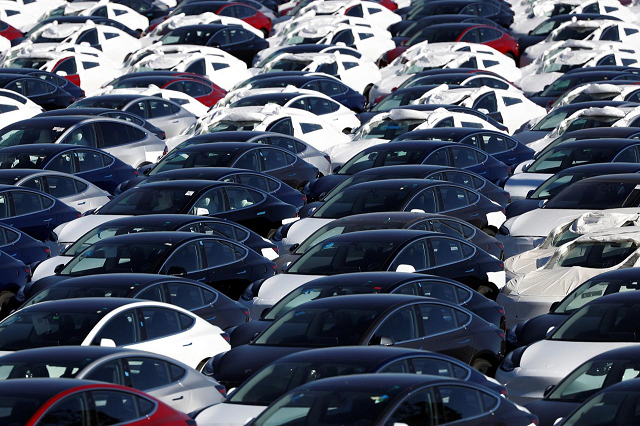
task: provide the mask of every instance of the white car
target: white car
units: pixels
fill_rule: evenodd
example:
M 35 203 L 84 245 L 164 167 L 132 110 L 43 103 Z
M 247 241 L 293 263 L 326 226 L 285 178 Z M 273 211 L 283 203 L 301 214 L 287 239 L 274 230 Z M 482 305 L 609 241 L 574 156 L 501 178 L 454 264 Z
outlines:
M 545 390 L 548 386 L 555 385 L 577 367 L 594 356 L 610 350 L 638 344 L 635 336 L 637 327 L 637 307 L 624 300 L 629 296 L 623 292 L 600 297 L 578 310 L 562 324 L 552 330 L 547 338 L 515 350 L 508 354 L 494 377 L 508 388 L 509 400 L 521 404 L 531 402 L 542 398 Z
M 15 92 L 11 92 L 16 98 L 20 95 L 20 98 L 16 99 L 8 94 L 0 92 L 0 129 L 16 122 L 30 118 L 42 112 L 42 109 L 34 103 L 23 96 Z M 23 101 L 21 98 L 27 99 L 28 103 Z M 8 90 L 0 89 L 4 92 L 9 92 Z M 34 109 L 33 105 L 37 106 Z
M 519 323 L 548 312 L 553 303 L 561 300 L 586 280 L 602 273 L 617 269 L 637 266 L 640 258 L 640 228 L 633 226 L 607 229 L 586 234 L 557 248 L 544 266 L 508 282 L 495 301 L 504 307 L 507 323 L 510 327 Z
M 358 129 L 349 143 L 332 146 L 325 151 L 331 156 L 333 166 L 341 165 L 358 153 L 367 148 L 381 143 L 385 143 L 408 131 L 442 127 L 472 127 L 500 131 L 489 123 L 476 116 L 460 112 L 451 112 L 443 108 L 439 108 L 433 111 L 424 111 L 408 109 L 393 109 L 387 113 L 380 113 Z
M 327 2 L 320 0 L 315 0 L 300 9 L 296 16 L 317 16 L 324 15 L 349 16 L 362 18 L 373 24 L 385 29 L 391 25 L 401 20 L 401 17 L 380 4 L 374 2 L 355 0 L 335 0 Z
M 0 20 L 6 22 L 15 28 L 21 30 L 26 31 L 38 23 L 40 14 L 34 14 L 32 10 L 28 10 L 23 6 L 14 1 L 2 0 L 4 1 L 0 1 Z M 37 6 L 36 1 L 33 6 Z M 45 12 L 44 8 L 41 12 Z
M 586 101 L 597 100 L 604 100 L 623 101 L 631 93 L 636 91 L 640 88 L 631 82 L 627 84 L 595 83 L 590 83 L 584 84 L 566 92 L 555 101 L 552 106 L 552 110 L 567 105 Z
M 338 52 L 332 53 L 304 53 L 296 54 L 284 53 L 276 57 L 262 67 L 259 73 L 266 73 L 293 70 L 298 70 L 312 72 L 320 72 L 338 77 L 345 84 L 355 90 L 365 95 L 370 91 L 375 82 L 379 81 L 381 77 L 380 71 L 372 61 L 363 58 L 359 59 L 349 55 L 344 55 Z
M 176 306 L 160 302 L 118 298 L 81 298 L 76 299 L 42 302 L 21 309 L 0 322 L 0 336 L 6 336 L 0 345 L 0 353 L 33 347 L 36 343 L 45 341 L 54 346 L 76 345 L 87 346 L 94 345 L 141 350 L 166 356 L 177 360 L 192 368 L 200 369 L 211 356 L 230 350 L 230 345 L 222 336 L 222 330 L 187 310 Z M 15 336 L 16 330 L 24 330 L 28 339 L 12 340 L 8 336 Z
M 41 170 L 34 170 L 33 173 L 26 173 L 16 180 L 12 176 L 11 181 L 3 179 L 0 173 L 0 182 L 4 184 L 30 188 L 39 190 L 49 194 L 82 213 L 89 210 L 98 208 L 110 201 L 110 194 L 91 183 L 79 177 L 56 171 Z
M 488 87 L 474 88 L 451 88 L 444 84 L 427 92 L 413 102 L 417 104 L 434 104 L 459 105 L 475 109 L 485 113 L 499 113 L 503 124 L 512 132 L 518 129 L 526 122 L 532 118 L 540 117 L 546 115 L 546 109 L 535 104 L 525 97 L 523 93 L 512 90 L 497 89 Z
M 121 4 L 108 2 L 109 1 L 100 1 L 94 6 L 84 10 L 79 14 L 82 16 L 99 16 L 108 18 L 121 23 L 130 29 L 142 33 L 149 25 L 149 19 L 127 6 Z

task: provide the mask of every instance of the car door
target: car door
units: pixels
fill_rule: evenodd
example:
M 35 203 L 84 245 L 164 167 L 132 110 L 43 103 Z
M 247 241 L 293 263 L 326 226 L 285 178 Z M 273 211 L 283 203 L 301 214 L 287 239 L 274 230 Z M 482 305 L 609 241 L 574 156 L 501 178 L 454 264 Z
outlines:
M 462 219 L 470 223 L 479 228 L 483 228 L 486 224 L 486 216 L 478 208 L 477 204 L 480 199 L 478 194 L 462 187 L 451 185 L 438 185 L 436 189 L 440 197 L 442 208 L 440 212 Z
M 203 249 L 207 261 L 208 271 L 208 283 L 220 291 L 232 298 L 236 293 L 238 297 L 247 286 L 242 287 L 242 283 L 250 284 L 251 274 L 251 265 L 246 265 L 241 262 L 248 256 L 248 250 L 240 245 L 227 241 L 211 238 L 202 240 Z
M 424 339 L 423 341 L 424 349 L 452 356 L 466 363 L 470 363 L 474 352 L 474 335 L 467 331 L 466 327 L 471 321 L 471 315 L 466 312 L 448 305 L 427 302 L 418 304 L 419 322 L 421 320 Z
M 143 101 L 147 104 L 148 116 L 147 121 L 153 125 L 162 129 L 166 133 L 166 137 L 169 138 L 178 135 L 186 126 L 185 119 L 186 117 L 181 116 L 179 107 L 162 99 L 150 99 Z
M 50 210 L 54 203 L 51 199 L 40 195 L 34 192 L 18 190 L 9 191 L 13 215 L 10 226 L 14 226 L 19 229 L 37 239 L 43 242 L 47 237 L 52 229 L 52 225 L 57 225 L 55 214 Z
M 425 159 L 422 163 L 425 164 L 435 165 L 452 166 L 453 164 L 448 148 L 439 148 L 430 153 Z
M 181 307 L 190 311 L 209 322 L 216 325 L 220 325 L 222 329 L 227 327 L 222 327 L 224 319 L 213 306 L 218 298 L 218 294 L 214 291 L 201 286 L 184 282 L 164 283 L 163 285 L 167 295 L 167 302 Z
M 197 241 L 190 241 L 175 249 L 167 259 L 164 264 L 160 269 L 160 274 L 175 276 L 192 279 L 201 282 L 208 282 L 207 266 L 203 257 L 202 244 Z
M 86 189 L 86 185 L 74 179 L 68 177 L 52 175 L 49 175 L 42 178 L 45 181 L 46 187 L 44 191 L 68 205 L 80 211 L 86 210 L 87 200 L 81 190 L 83 188 L 77 185 L 82 184 Z
M 370 337 L 368 345 L 378 345 L 395 346 L 418 349 L 423 349 L 423 343 L 419 326 L 419 318 L 413 305 L 409 305 L 398 309 L 386 316 Z
M 479 266 L 474 259 L 476 248 L 471 244 L 452 238 L 444 236 L 429 238 L 429 249 L 433 256 L 432 266 L 429 272 L 437 275 L 454 279 L 473 288 L 478 282 L 477 276 L 479 272 Z

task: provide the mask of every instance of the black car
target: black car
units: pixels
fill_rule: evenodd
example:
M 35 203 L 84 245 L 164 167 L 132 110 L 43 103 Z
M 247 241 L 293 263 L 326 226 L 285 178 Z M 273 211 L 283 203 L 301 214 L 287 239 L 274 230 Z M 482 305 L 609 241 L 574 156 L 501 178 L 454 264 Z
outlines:
M 494 370 L 504 355 L 504 332 L 466 309 L 440 300 L 408 295 L 382 294 L 361 294 L 314 300 L 297 306 L 275 321 L 249 344 L 238 346 L 225 353 L 214 356 L 203 367 L 203 373 L 212 376 L 227 388 L 238 386 L 256 371 L 269 363 L 286 355 L 316 347 L 381 345 L 430 350 L 452 356 L 484 373 Z
M 126 6 L 146 17 L 151 21 L 166 16 L 169 12 L 169 8 L 166 3 L 161 1 L 139 0 L 112 0 L 112 2 Z
M 338 376 L 371 373 L 400 373 L 439 376 L 443 378 L 455 378 L 487 388 L 499 395 L 506 395 L 506 388 L 487 379 L 487 377 L 454 358 L 434 352 L 402 348 L 353 346 L 351 347 L 333 347 L 308 350 L 291 354 L 275 361 L 258 371 L 232 393 L 218 408 L 231 408 L 230 404 L 235 404 L 266 407 L 282 395 L 299 386 L 321 379 Z M 194 420 L 199 421 L 197 415 Z
M 426 179 L 447 181 L 463 185 L 473 189 L 493 201 L 503 206 L 508 205 L 511 201 L 510 194 L 501 188 L 477 174 L 470 171 L 447 166 L 421 164 L 395 165 L 376 167 L 365 169 L 351 175 L 339 173 L 323 177 L 306 186 L 303 190 L 307 192 L 308 201 L 314 199 L 324 201 L 343 189 L 352 185 L 365 182 L 387 179 Z M 304 209 L 316 207 L 322 204 L 310 203 Z M 400 158 L 400 153 L 396 156 Z
M 250 283 L 274 275 L 275 265 L 259 254 L 237 242 L 226 238 L 199 234 L 191 232 L 147 232 L 145 233 L 116 236 L 98 242 L 76 256 L 65 265 L 59 265 L 56 269 L 56 275 L 40 279 L 24 290 L 24 299 L 32 297 L 35 289 L 41 291 L 59 282 L 72 277 L 121 273 L 149 273 L 178 276 L 195 280 L 210 285 L 232 298 L 237 298 Z
M 346 188 L 329 198 L 310 215 L 310 219 L 337 219 L 351 215 L 372 212 L 399 212 L 397 211 L 446 214 L 463 220 L 491 235 L 495 235 L 502 224 L 500 218 L 504 209 L 478 192 L 466 186 L 451 182 L 421 179 L 387 179 L 356 184 Z M 292 229 L 300 226 L 304 219 L 292 225 Z M 311 224 L 311 220 L 306 223 Z
M 439 24 L 452 23 L 471 23 L 483 25 L 489 25 L 501 30 L 506 31 L 506 29 L 494 21 L 476 15 L 452 14 L 446 14 L 444 15 L 435 15 L 429 16 L 413 21 L 403 20 L 391 25 L 388 29 L 392 34 L 396 45 L 400 45 L 420 30 L 424 28 Z
M 110 86 L 116 86 L 130 79 L 134 79 L 150 77 L 154 78 L 158 76 L 173 77 L 176 79 L 185 78 L 199 80 L 205 83 L 212 83 L 206 76 L 190 72 L 175 71 L 169 70 L 153 70 L 151 71 L 141 71 L 124 74 L 110 81 L 107 85 Z
M 270 62 L 276 57 L 286 53 L 294 54 L 305 53 L 332 53 L 337 52 L 354 57 L 359 59 L 362 58 L 362 54 L 352 48 L 340 45 L 340 46 L 325 44 L 309 44 L 304 42 L 301 44 L 279 46 L 275 47 L 276 49 L 258 61 L 254 59 L 254 67 L 259 68 Z
M 508 90 L 511 86 L 508 81 L 498 75 L 488 71 L 483 70 L 455 71 L 455 69 L 452 73 L 428 74 L 428 70 L 414 75 L 400 85 L 397 91 L 389 95 L 390 96 L 403 89 L 418 86 L 441 84 L 454 85 L 458 85 L 464 87 L 488 87 L 498 89 L 503 89 Z M 385 103 L 387 98 L 385 97 Z
M 122 182 L 133 178 L 138 174 L 133 168 L 115 157 L 99 149 L 64 144 L 50 143 L 38 144 L 16 145 L 0 149 L 0 169 L 15 169 L 20 168 L 37 169 L 57 171 L 74 175 L 86 180 L 107 191 L 112 193 L 117 185 Z M 29 133 L 29 129 L 25 129 L 25 133 Z
M 30 68 L 0 68 L 0 74 L 6 73 L 9 74 L 23 74 L 32 77 L 36 77 L 58 86 L 60 87 L 77 99 L 79 99 L 85 96 L 85 91 L 67 79 L 60 76 L 54 73 L 42 70 Z
M 477 15 L 494 21 L 506 29 L 513 23 L 514 15 L 507 3 L 495 1 L 484 1 L 480 3 L 473 0 L 438 0 L 436 1 L 427 1 L 414 4 L 405 12 L 404 20 L 409 21 L 415 21 L 428 16 L 448 14 Z
M 74 243 L 66 247 L 57 258 L 61 263 L 65 263 L 88 247 L 96 242 L 113 236 L 144 232 L 178 231 L 185 232 L 193 232 L 227 238 L 239 242 L 257 252 L 266 256 L 269 250 L 275 251 L 276 246 L 258 235 L 254 232 L 236 223 L 229 220 L 182 214 L 150 214 L 138 216 L 129 216 L 111 220 L 97 226 L 77 239 Z M 55 237 L 55 231 L 51 235 Z
M 113 109 L 103 108 L 86 108 L 62 109 L 44 112 L 35 117 L 49 117 L 72 116 L 104 116 L 122 120 L 133 123 L 144 128 L 161 139 L 166 139 L 166 135 L 164 131 L 158 128 L 147 121 L 134 114 L 127 112 Z
M 397 272 L 361 272 L 342 274 L 319 278 L 310 281 L 293 290 L 279 301 L 271 308 L 266 309 L 259 318 L 230 330 L 231 344 L 234 347 L 249 343 L 257 334 L 265 329 L 274 321 L 278 319 L 295 307 L 307 301 L 330 297 L 354 294 L 384 293 L 423 296 L 446 301 L 455 305 L 464 307 L 499 328 L 505 330 L 505 321 L 504 310 L 501 306 L 456 281 L 438 276 Z M 242 300 L 251 300 L 253 296 L 253 287 L 249 287 L 242 296 Z M 261 284 L 257 282 L 251 286 Z
M 603 296 L 620 292 L 636 290 L 640 289 L 640 268 L 624 268 L 600 274 L 584 282 L 565 297 L 562 301 L 553 303 L 548 314 L 541 315 L 520 323 L 509 330 L 507 337 L 507 343 L 510 348 L 522 347 L 545 338 L 549 329 L 560 325 L 572 314 L 584 305 L 589 302 Z
M 545 390 L 545 395 L 543 399 L 527 404 L 526 408 L 539 417 L 539 426 L 553 426 L 555 421 L 570 414 L 584 402 L 599 391 L 620 382 L 624 382 L 637 377 L 637 372 L 640 368 L 639 362 L 640 356 L 639 347 L 631 346 L 608 351 L 595 356 L 578 367 L 557 384 Z
M 545 201 L 550 199 L 570 185 L 583 179 L 596 176 L 625 173 L 640 173 L 640 164 L 634 163 L 598 163 L 594 164 L 588 164 L 570 167 L 555 174 L 529 193 L 525 199 L 514 201 L 506 207 L 506 217 L 510 218 L 540 207 Z
M 611 138 L 619 139 L 623 138 L 634 139 L 640 139 L 640 128 L 636 127 L 596 127 L 594 128 L 587 128 L 564 133 L 559 137 L 555 139 L 543 149 L 535 154 L 535 158 L 539 157 L 539 155 L 547 150 L 547 148 L 552 148 L 561 143 L 565 142 L 569 142 L 577 140 Z
M 235 142 L 221 142 L 192 145 L 181 149 L 174 150 L 166 156 L 154 167 L 145 172 L 145 176 L 153 176 L 161 172 L 169 170 L 198 167 L 230 167 L 251 170 L 266 173 L 284 182 L 295 189 L 301 189 L 309 182 L 313 181 L 318 176 L 318 169 L 303 160 L 289 151 L 276 146 L 270 146 L 262 144 Z
M 65 108 L 75 102 L 76 98 L 60 86 L 32 75 L 18 74 L 0 73 L 0 88 L 13 91 L 26 97 L 43 108 L 49 110 Z
M 432 129 L 416 130 L 405 133 L 395 139 L 394 141 L 410 140 L 435 140 L 452 141 L 473 146 L 480 149 L 489 154 L 497 160 L 513 168 L 522 162 L 532 159 L 535 155 L 533 150 L 517 140 L 501 132 L 490 130 L 466 128 L 436 128 Z
M 295 261 L 310 248 L 330 236 L 359 231 L 379 229 L 414 229 L 449 234 L 463 238 L 486 251 L 499 259 L 504 259 L 503 244 L 474 226 L 463 220 L 448 215 L 411 212 L 383 212 L 381 213 L 366 213 L 347 216 L 330 222 L 323 226 L 308 237 L 300 244 L 296 243 L 289 248 L 289 253 L 282 253 L 274 262 L 278 265 L 279 271 L 286 264 Z M 277 243 L 287 236 L 287 226 L 282 226 L 271 239 Z
M 236 89 L 242 88 L 250 84 L 252 89 L 282 87 L 293 86 L 297 88 L 318 91 L 330 97 L 350 109 L 356 112 L 364 112 L 366 103 L 366 97 L 343 83 L 335 77 L 318 73 L 313 73 L 294 71 L 286 71 L 284 72 L 278 72 L 258 74 L 237 85 Z
M 277 228 L 283 219 L 294 217 L 297 210 L 294 206 L 284 203 L 273 196 L 264 192 L 233 183 L 201 180 L 178 180 L 152 183 L 131 189 L 121 194 L 97 210 L 96 215 L 138 215 L 161 214 L 195 214 L 199 216 L 212 216 L 236 222 L 266 237 L 271 230 Z
M 134 186 L 138 186 L 154 182 L 168 181 L 188 179 L 197 180 L 207 180 L 228 182 L 232 182 L 258 189 L 271 195 L 277 198 L 283 202 L 295 206 L 298 210 L 305 205 L 306 200 L 306 196 L 302 194 L 288 185 L 272 176 L 260 172 L 237 168 L 219 167 L 196 167 L 180 169 L 170 170 L 158 173 L 152 176 L 142 176 L 124 183 L 117 187 L 115 193 L 117 194 L 121 193 Z
M 485 424 L 519 426 L 536 424 L 537 417 L 522 410 L 512 403 L 485 388 L 456 380 L 405 374 L 372 374 L 343 377 L 336 377 L 312 382 L 299 387 L 285 394 L 254 420 L 247 424 L 252 426 L 271 425 L 278 426 L 291 423 L 285 422 L 284 417 L 293 410 L 303 413 L 300 424 L 315 426 L 340 423 L 357 425 L 361 424 L 372 425 L 394 424 L 421 425 L 427 418 L 448 423 L 457 423 L 469 425 L 481 425 Z
M 631 72 L 619 71 L 602 71 L 597 67 L 593 67 L 595 70 L 585 70 L 583 67 L 577 70 L 581 72 L 567 72 L 552 83 L 545 87 L 542 91 L 530 95 L 530 100 L 540 106 L 547 107 L 551 105 L 555 100 L 567 91 L 572 89 L 583 83 L 610 80 L 618 80 L 639 81 L 640 75 Z
M 169 303 L 181 307 L 190 311 L 224 330 L 250 321 L 249 311 L 238 303 L 207 285 L 188 279 L 163 275 L 132 273 L 110 273 L 106 275 L 93 275 L 66 279 L 48 286 L 41 279 L 28 289 L 32 296 L 20 307 L 26 307 L 37 303 L 55 300 L 92 297 L 110 297 L 143 299 Z
M 161 38 L 160 40 L 163 45 L 181 45 L 183 44 L 216 47 L 242 60 L 250 66 L 255 55 L 260 51 L 268 47 L 268 42 L 264 39 L 238 25 L 206 24 L 199 25 L 191 25 L 179 27 L 172 30 Z

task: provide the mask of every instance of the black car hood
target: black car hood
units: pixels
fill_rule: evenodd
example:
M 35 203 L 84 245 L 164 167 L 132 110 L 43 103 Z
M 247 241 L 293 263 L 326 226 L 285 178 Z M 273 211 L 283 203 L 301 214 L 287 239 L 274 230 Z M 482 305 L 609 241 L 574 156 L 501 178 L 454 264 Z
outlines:
M 309 191 L 308 195 L 309 201 L 315 201 L 319 199 L 322 194 L 328 192 L 338 185 L 346 180 L 352 176 L 348 175 L 339 175 L 334 174 L 330 175 L 324 176 L 316 180 L 309 185 Z
M 530 344 L 545 338 L 549 328 L 558 326 L 564 322 L 570 315 L 550 314 L 544 314 L 527 321 L 522 328 L 522 334 L 518 336 L 518 345 L 521 346 Z
M 232 331 L 230 335 L 232 349 L 239 346 L 248 344 L 252 340 L 256 334 L 261 332 L 265 329 L 272 324 L 272 321 L 267 321 L 258 319 L 247 323 L 242 324 L 238 326 Z
M 531 413 L 537 415 L 539 419 L 539 426 L 552 426 L 557 418 L 561 417 L 565 417 L 582 404 L 579 402 L 574 403 L 572 402 L 550 401 L 546 400 L 539 400 L 528 404 L 525 407 L 531 411 Z
M 521 200 L 517 200 L 508 205 L 507 205 L 505 213 L 507 219 L 520 215 L 529 211 L 534 210 L 540 207 L 540 200 L 523 199 Z

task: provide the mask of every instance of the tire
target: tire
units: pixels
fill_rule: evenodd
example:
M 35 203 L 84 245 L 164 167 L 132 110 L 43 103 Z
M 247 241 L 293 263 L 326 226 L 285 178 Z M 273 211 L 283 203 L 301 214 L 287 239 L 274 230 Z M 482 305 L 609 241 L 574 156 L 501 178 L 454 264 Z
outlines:
M 16 294 L 10 291 L 3 291 L 1 292 L 0 293 L 0 319 L 1 319 L 5 318 L 8 314 L 10 310 L 10 303 L 15 295 Z
M 476 291 L 487 298 L 487 299 L 494 300 L 496 296 L 495 292 L 490 286 L 486 285 L 480 285 L 477 289 Z
M 486 227 L 481 230 L 486 234 L 492 237 L 495 237 L 497 233 L 493 228 Z
M 486 375 L 488 376 L 492 376 L 493 374 L 494 367 L 491 362 L 482 358 L 478 358 L 473 362 L 472 367 L 481 373 Z

